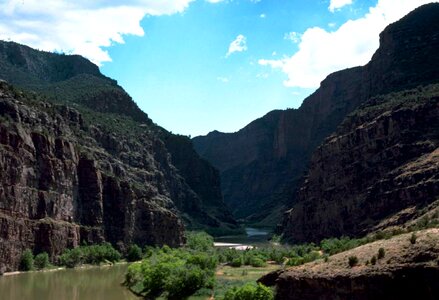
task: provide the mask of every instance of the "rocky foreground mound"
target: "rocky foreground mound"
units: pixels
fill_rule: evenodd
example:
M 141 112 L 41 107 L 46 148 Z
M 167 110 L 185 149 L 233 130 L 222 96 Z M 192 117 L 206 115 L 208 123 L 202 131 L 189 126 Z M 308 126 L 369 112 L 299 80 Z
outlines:
M 417 231 L 415 243 L 412 243 L 412 233 L 402 234 L 387 240 L 381 240 L 341 253 L 329 257 L 326 263 L 323 259 L 300 266 L 274 272 L 262 277 L 259 281 L 270 286 L 275 285 L 277 290 L 276 299 L 301 300 L 327 300 L 331 299 L 346 300 L 351 299 L 362 300 L 419 299 L 428 300 L 439 299 L 439 228 Z M 359 260 L 353 268 L 349 264 L 349 257 L 355 257 Z M 379 248 L 384 249 L 384 257 L 379 258 Z M 372 263 L 374 255 L 377 259 L 376 264 Z

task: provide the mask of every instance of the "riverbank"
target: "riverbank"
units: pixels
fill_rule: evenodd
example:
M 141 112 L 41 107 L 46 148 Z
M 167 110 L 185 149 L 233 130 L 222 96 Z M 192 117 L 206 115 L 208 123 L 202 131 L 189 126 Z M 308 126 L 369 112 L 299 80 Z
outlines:
M 0 275 L 5 277 L 23 274 L 32 273 L 53 272 L 71 269 L 73 268 L 68 268 L 61 266 L 53 266 L 51 267 L 45 268 L 40 270 L 20 271 L 6 272 Z M 77 266 L 73 269 L 82 269 L 99 268 L 112 267 L 118 265 L 126 265 L 130 263 L 126 261 L 119 261 L 121 262 L 113 263 L 103 263 L 99 265 L 88 264 L 84 264 L 79 266 Z
M 23 272 L 14 275 L 0 276 L 0 294 L 2 299 L 15 300 L 38 300 L 42 299 L 49 300 L 118 300 L 122 299 L 131 300 L 135 300 L 139 299 L 126 289 L 122 284 L 129 264 L 125 262 L 112 265 L 104 265 L 98 266 L 88 265 L 72 269 L 62 268 L 51 270 Z

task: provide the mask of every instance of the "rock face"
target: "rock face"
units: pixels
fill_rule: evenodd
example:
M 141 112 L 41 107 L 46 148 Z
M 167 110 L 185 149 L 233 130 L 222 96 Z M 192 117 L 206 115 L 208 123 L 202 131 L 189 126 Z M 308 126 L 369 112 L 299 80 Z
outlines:
M 328 263 L 322 260 L 285 270 L 274 272 L 262 277 L 259 281 L 267 285 L 276 285 L 276 299 L 300 300 L 331 299 L 347 300 L 352 299 L 370 300 L 403 299 L 437 299 L 439 295 L 439 287 L 436 282 L 439 278 L 439 267 L 437 263 L 439 256 L 438 244 L 439 240 L 439 229 L 430 229 L 418 233 L 418 238 L 415 245 L 410 244 L 409 240 L 410 234 L 406 234 L 387 240 L 380 241 L 329 257 Z M 377 261 L 376 265 L 366 264 L 372 256 L 377 254 L 379 248 L 385 249 L 385 257 Z M 347 265 L 349 256 L 356 256 L 359 261 L 358 265 L 352 268 Z
M 279 211 L 283 207 L 291 207 L 296 201 L 295 192 L 308 165 L 313 151 L 333 132 L 346 116 L 373 96 L 412 88 L 439 81 L 439 25 L 437 21 L 439 14 L 439 4 L 434 3 L 419 8 L 399 21 L 387 27 L 380 37 L 380 47 L 367 65 L 337 72 L 328 76 L 317 91 L 306 99 L 300 108 L 281 111 L 274 111 L 255 121 L 236 133 L 229 134 L 213 132 L 206 136 L 194 138 L 195 150 L 221 171 L 222 189 L 226 203 L 230 205 L 236 216 L 258 221 L 273 222 L 273 212 Z
M 205 229 L 214 233 L 238 230 L 238 226 L 223 201 L 219 185 L 219 175 L 214 168 L 196 154 L 189 139 L 172 135 L 152 122 L 137 106 L 116 82 L 100 74 L 98 68 L 82 57 L 59 55 L 37 51 L 14 43 L 0 42 L 0 77 L 8 82 L 0 81 L 0 271 L 16 270 L 22 250 L 29 248 L 35 252 L 47 251 L 54 258 L 67 247 L 73 247 L 83 242 L 94 243 L 108 241 L 123 251 L 130 243 L 177 246 L 183 243 L 184 225 L 192 229 Z
M 307 178 L 299 193 L 299 201 L 284 219 L 283 230 L 285 237 L 295 241 L 316 241 L 329 237 L 345 235 L 362 235 L 370 231 L 393 225 L 400 225 L 416 217 L 418 212 L 439 198 L 439 84 L 371 99 L 359 109 L 347 117 L 335 133 L 328 138 L 314 153 Z
M 170 193 L 181 193 L 183 198 L 190 191 L 183 181 L 174 180 L 174 186 L 170 186 L 161 166 L 139 169 L 110 155 L 99 143 L 90 136 L 87 141 L 80 136 L 94 129 L 83 127 L 80 113 L 65 107 L 58 107 L 42 102 L 35 106 L 26 98 L 15 94 L 7 84 L 0 83 L 0 92 L 1 121 L 0 128 L 0 265 L 2 269 L 13 270 L 17 268 L 21 252 L 28 247 L 37 252 L 46 251 L 53 256 L 60 254 L 66 247 L 74 247 L 84 241 L 90 243 L 108 241 L 121 248 L 130 243 L 168 245 L 177 246 L 184 242 L 183 237 L 184 228 L 175 206 L 171 200 Z M 146 147 L 151 147 L 152 153 L 166 153 L 163 144 L 156 140 L 155 145 L 149 141 L 142 144 Z M 147 163 L 158 164 L 153 159 Z

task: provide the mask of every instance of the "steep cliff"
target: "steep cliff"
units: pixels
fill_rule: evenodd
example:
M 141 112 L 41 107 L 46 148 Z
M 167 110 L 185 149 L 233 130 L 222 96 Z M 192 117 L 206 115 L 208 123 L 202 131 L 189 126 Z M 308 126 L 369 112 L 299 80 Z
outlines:
M 238 132 L 229 134 L 213 132 L 206 136 L 194 138 L 195 150 L 221 171 L 223 196 L 237 217 L 249 220 L 267 222 L 272 224 L 280 219 L 273 217 L 284 207 L 291 207 L 296 201 L 296 192 L 313 152 L 329 134 L 333 132 L 346 116 L 373 96 L 412 88 L 439 81 L 439 25 L 437 21 L 439 14 L 439 4 L 433 3 L 419 8 L 399 21 L 387 27 L 380 37 L 380 47 L 366 66 L 339 71 L 328 76 L 321 84 L 320 88 L 305 100 L 300 108 L 281 111 L 274 111 L 253 122 Z
M 183 225 L 169 194 L 185 191 L 183 182 L 174 180 L 182 186 L 169 186 L 165 167 L 156 159 L 167 154 L 162 142 L 146 135 L 141 143 L 134 145 L 122 139 L 127 152 L 125 157 L 116 158 L 100 145 L 99 138 L 110 139 L 110 135 L 86 124 L 78 112 L 65 106 L 55 106 L 43 101 L 31 99 L 15 90 L 3 81 L 0 85 L 0 171 L 1 177 L 0 200 L 0 265 L 3 269 L 16 270 L 22 250 L 29 247 L 37 252 L 46 251 L 52 255 L 58 255 L 64 248 L 76 246 L 83 241 L 91 243 L 109 241 L 121 248 L 130 243 L 180 245 L 183 241 Z M 143 169 L 133 165 L 128 161 L 139 155 L 145 156 Z
M 239 230 L 238 226 L 225 205 L 219 187 L 219 176 L 216 170 L 196 154 L 189 139 L 172 135 L 152 122 L 114 81 L 100 74 L 97 67 L 79 56 L 67 56 L 41 52 L 13 43 L 0 42 L 0 77 L 9 81 L 0 81 L 0 271 L 16 270 L 22 250 L 29 248 L 36 252 L 47 251 L 52 257 L 58 255 L 67 247 L 72 247 L 84 242 L 92 243 L 108 241 L 122 250 L 130 243 L 177 246 L 184 242 L 184 225 L 192 229 L 204 229 L 216 233 Z
M 319 240 L 328 237 L 346 235 L 361 235 L 373 230 L 392 225 L 400 225 L 418 216 L 420 211 L 439 198 L 439 84 L 373 98 L 345 119 L 334 134 L 327 138 L 323 144 L 314 152 L 307 178 L 299 193 L 299 201 L 284 218 L 283 231 L 285 237 L 295 241 Z
M 218 189 L 219 177 L 214 168 L 200 158 L 198 154 L 194 151 L 191 143 L 175 136 L 153 123 L 124 90 L 113 80 L 101 74 L 97 67 L 84 58 L 76 55 L 60 55 L 35 50 L 31 48 L 11 42 L 0 42 L 0 77 L 22 89 L 44 95 L 52 103 L 69 105 L 79 111 L 87 122 L 97 128 L 96 134 L 101 146 L 112 155 L 120 159 L 127 156 L 127 148 L 122 142 L 126 140 L 137 145 L 137 139 L 148 132 L 146 139 L 153 137 L 164 144 L 163 157 L 159 158 L 164 166 L 169 164 L 169 169 L 182 168 L 173 173 L 167 170 L 167 180 L 171 186 L 175 178 L 185 182 L 185 186 L 190 190 L 189 196 L 182 198 L 177 192 L 170 195 L 181 212 L 186 224 L 192 229 L 205 228 L 214 233 L 224 231 L 234 231 L 239 229 L 223 201 L 222 194 Z M 130 164 L 143 168 L 142 156 L 130 158 Z M 188 172 L 187 164 L 197 166 L 198 173 Z M 128 134 L 126 138 L 120 138 L 118 133 L 124 135 Z M 211 188 L 211 194 L 203 192 Z M 124 128 L 124 133 L 120 132 L 120 128 Z M 119 119 L 118 123 L 113 121 Z M 170 153 L 171 159 L 167 157 Z

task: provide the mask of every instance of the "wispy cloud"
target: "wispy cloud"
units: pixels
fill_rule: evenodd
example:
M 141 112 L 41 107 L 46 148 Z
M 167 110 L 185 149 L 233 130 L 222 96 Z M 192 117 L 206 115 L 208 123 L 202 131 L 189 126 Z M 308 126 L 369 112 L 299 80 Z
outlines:
M 352 0 L 331 0 L 330 3 L 330 4 L 328 9 L 332 12 L 333 12 L 337 9 L 339 9 L 347 5 L 348 5 L 352 4 Z
M 116 43 L 124 43 L 123 35 L 130 35 L 143 36 L 144 32 L 139 22 L 147 15 L 156 16 L 173 14 L 183 12 L 193 0 L 135 0 L 95 1 L 79 0 L 75 1 L 61 0 L 5 0 L 0 2 L 0 39 L 16 41 L 42 50 L 51 51 L 56 50 L 83 55 L 98 64 L 112 60 L 104 48 Z
M 223 83 L 227 83 L 231 80 L 227 77 L 224 77 L 221 76 L 217 77 L 217 80 Z
M 299 43 L 301 39 L 301 34 L 296 32 L 289 32 L 284 35 L 284 39 L 292 41 L 294 43 Z
M 228 51 L 225 57 L 229 57 L 232 54 L 236 52 L 243 52 L 247 50 L 246 38 L 244 35 L 240 34 L 230 43 Z
M 313 27 L 308 29 L 304 32 L 298 45 L 299 50 L 291 56 L 280 59 L 261 59 L 257 62 L 261 65 L 279 69 L 289 77 L 284 84 L 289 87 L 316 88 L 323 79 L 332 72 L 342 69 L 359 65 L 363 65 L 368 62 L 379 45 L 379 33 L 389 24 L 396 21 L 417 7 L 434 1 L 422 0 L 399 0 L 396 6 L 394 0 L 379 0 L 376 6 L 370 8 L 366 15 L 356 20 L 350 20 L 343 24 L 335 31 L 329 32 L 319 27 Z

